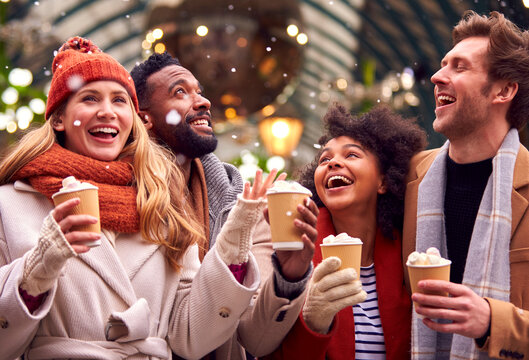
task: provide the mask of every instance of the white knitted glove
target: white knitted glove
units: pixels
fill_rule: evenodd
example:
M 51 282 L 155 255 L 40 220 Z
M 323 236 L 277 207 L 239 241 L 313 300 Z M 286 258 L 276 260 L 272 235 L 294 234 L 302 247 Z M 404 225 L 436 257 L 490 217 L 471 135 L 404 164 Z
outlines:
M 36 296 L 45 292 L 51 289 L 58 278 L 63 267 L 68 259 L 77 255 L 64 236 L 58 224 L 50 213 L 45 219 L 41 228 L 37 245 L 31 250 L 25 261 L 23 276 L 20 287 L 30 295 Z
M 265 199 L 255 200 L 251 200 L 243 199 L 239 194 L 236 204 L 231 210 L 225 223 L 216 239 L 215 245 L 218 253 L 222 260 L 228 265 L 236 265 L 244 263 L 248 261 L 250 248 L 252 244 L 252 236 L 256 225 L 266 204 Z
M 303 318 L 308 327 L 312 330 L 319 333 L 324 334 L 328 333 L 334 317 L 339 311 L 348 306 L 352 306 L 364 301 L 367 296 L 366 292 L 362 289 L 362 285 L 358 278 L 354 269 L 349 268 L 342 270 L 338 270 L 341 264 L 341 260 L 336 257 L 330 257 L 325 259 L 315 268 L 313 276 L 309 283 L 309 287 L 307 297 L 302 312 Z

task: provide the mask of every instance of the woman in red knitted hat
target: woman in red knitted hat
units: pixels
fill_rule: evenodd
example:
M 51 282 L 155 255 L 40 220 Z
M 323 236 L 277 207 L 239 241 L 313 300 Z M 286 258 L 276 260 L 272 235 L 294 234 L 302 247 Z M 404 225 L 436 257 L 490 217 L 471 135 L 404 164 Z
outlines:
M 46 111 L 47 122 L 41 127 L 26 134 L 0 164 L 0 304 L 0 358 L 11 359 L 24 355 L 26 359 L 71 358 L 99 359 L 136 358 L 171 358 L 171 351 L 185 358 L 200 358 L 231 337 L 241 314 L 247 307 L 259 283 L 255 261 L 249 253 L 249 232 L 227 227 L 218 237 L 215 251 L 209 251 L 198 273 L 198 244 L 203 236 L 186 203 L 184 179 L 170 152 L 152 142 L 136 112 L 138 108 L 134 85 L 127 71 L 116 61 L 84 38 L 71 38 L 58 52 L 53 62 L 53 75 Z M 63 179 L 70 176 L 98 187 L 99 196 L 101 233 L 76 231 L 73 227 L 94 224 L 98 219 L 88 215 L 70 214 L 81 199 L 75 197 L 53 208 L 52 195 L 61 189 Z M 244 230 L 252 229 L 263 202 L 258 200 L 266 190 L 266 182 L 261 190 L 247 188 L 229 217 L 247 218 Z M 241 285 L 232 274 L 229 267 L 247 263 L 248 272 Z M 86 243 L 97 241 L 100 246 L 89 248 Z

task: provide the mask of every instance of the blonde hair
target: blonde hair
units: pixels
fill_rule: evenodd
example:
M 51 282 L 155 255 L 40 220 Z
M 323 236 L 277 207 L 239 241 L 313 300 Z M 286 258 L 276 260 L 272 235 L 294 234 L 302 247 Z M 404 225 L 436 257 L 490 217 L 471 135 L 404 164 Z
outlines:
M 164 247 L 167 260 L 172 267 L 177 270 L 181 269 L 180 261 L 188 247 L 195 243 L 204 243 L 204 238 L 198 221 L 192 216 L 193 212 L 186 199 L 188 191 L 183 173 L 176 164 L 174 156 L 169 150 L 162 147 L 151 140 L 141 120 L 134 110 L 131 100 L 131 110 L 133 114 L 133 121 L 131 133 L 128 143 L 120 153 L 119 158 L 132 157 L 132 163 L 137 191 L 136 203 L 140 218 L 140 228 L 142 236 L 147 240 Z M 51 115 L 49 120 L 42 126 L 27 133 L 15 146 L 0 163 L 0 185 L 6 184 L 19 169 L 49 149 L 58 140 L 52 124 L 63 109 L 62 105 Z

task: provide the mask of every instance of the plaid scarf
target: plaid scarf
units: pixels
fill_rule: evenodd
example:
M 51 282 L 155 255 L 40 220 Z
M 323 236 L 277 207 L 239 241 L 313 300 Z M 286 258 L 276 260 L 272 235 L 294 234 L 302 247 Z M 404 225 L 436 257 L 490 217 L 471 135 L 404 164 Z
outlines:
M 493 160 L 493 170 L 483 194 L 474 226 L 465 267 L 462 283 L 480 296 L 493 298 L 509 302 L 510 282 L 509 251 L 511 232 L 511 197 L 514 167 L 520 144 L 517 129 L 511 129 L 506 136 L 497 154 Z M 447 251 L 444 218 L 444 203 L 446 183 L 446 158 L 450 141 L 447 141 L 441 149 L 421 183 L 418 192 L 416 250 L 423 252 L 431 246 L 439 248 L 442 256 L 447 258 Z M 412 359 L 488 359 L 487 354 L 477 350 L 474 339 L 455 334 L 438 333 L 426 327 L 413 310 L 412 329 Z
M 103 228 L 120 232 L 130 233 L 139 232 L 139 215 L 137 211 L 136 200 L 137 191 L 134 182 L 134 176 L 131 164 L 125 160 L 107 162 L 98 160 L 75 153 L 64 148 L 55 143 L 51 148 L 28 163 L 14 174 L 10 181 L 25 180 L 29 182 L 31 186 L 51 200 L 51 196 L 62 187 L 62 179 L 72 175 L 79 181 L 90 183 L 98 187 L 101 224 Z

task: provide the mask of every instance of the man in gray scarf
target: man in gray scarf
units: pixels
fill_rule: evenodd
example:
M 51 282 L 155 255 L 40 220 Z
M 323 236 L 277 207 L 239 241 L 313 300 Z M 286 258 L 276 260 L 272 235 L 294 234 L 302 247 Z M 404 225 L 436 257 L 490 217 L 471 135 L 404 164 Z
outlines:
M 446 136 L 448 140 L 442 148 L 421 153 L 412 160 L 406 193 L 403 238 L 403 257 L 405 262 L 412 250 L 423 251 L 432 246 L 439 248 L 442 255 L 452 261 L 450 282 L 430 279 L 418 283 L 422 291 L 445 291 L 450 297 L 414 293 L 412 297 L 415 307 L 412 329 L 412 359 L 453 359 L 521 358 L 529 356 L 529 276 L 529 216 L 526 211 L 529 201 L 529 152 L 519 141 L 517 130 L 525 126 L 529 109 L 529 32 L 520 30 L 497 11 L 483 17 L 469 10 L 453 30 L 454 47 L 443 58 L 440 69 L 430 79 L 435 84 L 436 118 L 433 124 L 434 130 Z
M 203 225 L 207 241 L 203 246 L 202 256 L 211 248 L 239 194 L 243 191 L 243 181 L 239 172 L 234 166 L 220 161 L 213 153 L 218 143 L 211 126 L 210 102 L 202 93 L 202 87 L 192 73 L 167 53 L 151 55 L 146 61 L 136 66 L 131 72 L 136 88 L 140 105 L 140 116 L 149 132 L 158 142 L 169 147 L 176 155 L 188 183 L 189 193 L 188 199 L 192 204 L 197 217 Z M 303 304 L 305 286 L 312 268 L 311 263 L 316 235 L 315 229 L 317 209 L 313 201 L 309 206 L 303 207 L 301 214 L 305 222 L 299 225 L 303 232 L 304 249 L 300 251 L 279 251 L 272 254 L 269 228 L 263 216 L 253 236 L 253 245 L 251 250 L 259 264 L 263 284 L 254 305 L 243 316 L 237 331 L 232 340 L 218 348 L 212 356 L 215 360 L 245 358 L 243 347 L 254 356 L 261 356 L 273 351 L 296 320 Z

